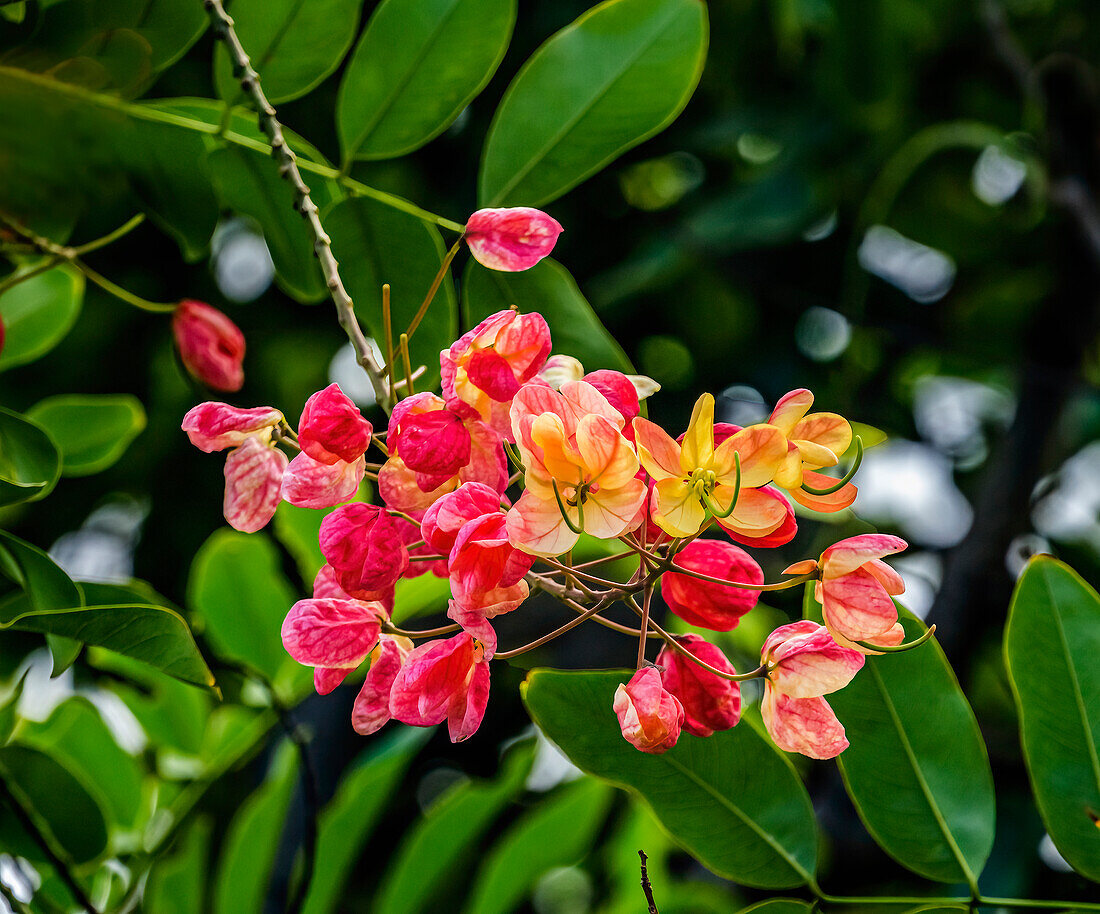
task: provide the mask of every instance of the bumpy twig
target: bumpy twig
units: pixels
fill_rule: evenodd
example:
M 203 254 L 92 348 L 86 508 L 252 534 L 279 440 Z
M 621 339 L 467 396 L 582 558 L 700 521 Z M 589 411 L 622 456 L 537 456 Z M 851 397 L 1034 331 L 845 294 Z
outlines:
M 228 50 L 235 76 L 258 112 L 260 129 L 268 139 L 281 176 L 291 184 L 295 195 L 295 208 L 307 222 L 314 238 L 314 253 L 319 261 L 341 325 L 352 344 L 358 361 L 370 378 L 379 403 L 388 408 L 392 397 L 383 368 L 379 363 L 356 318 L 352 299 L 346 290 L 339 273 L 338 262 L 331 251 L 331 240 L 324 230 L 315 204 L 298 168 L 297 157 L 286 141 L 274 108 L 267 99 L 260 85 L 260 76 L 253 67 L 234 30 L 234 21 L 226 12 L 221 0 L 204 0 L 204 5 L 210 16 L 216 38 L 222 41 Z
M 647 870 L 647 855 L 641 850 L 639 850 L 641 878 L 641 886 L 648 904 L 648 908 L 649 914 L 659 914 L 653 895 L 652 889 Z

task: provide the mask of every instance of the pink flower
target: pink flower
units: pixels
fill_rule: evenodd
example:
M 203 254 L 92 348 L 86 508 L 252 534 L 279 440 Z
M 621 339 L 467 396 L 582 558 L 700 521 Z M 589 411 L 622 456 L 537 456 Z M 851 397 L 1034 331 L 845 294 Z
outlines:
M 823 696 L 846 686 L 863 666 L 864 658 L 860 652 L 843 647 L 836 643 L 824 626 L 810 621 L 802 621 L 783 626 L 773 631 L 762 647 L 761 658 L 768 671 L 761 709 L 764 724 L 776 745 L 785 751 L 796 752 L 817 759 L 834 758 L 849 746 L 844 729 Z
M 464 236 L 474 258 L 488 269 L 512 272 L 528 270 L 551 253 L 563 228 L 557 221 L 539 210 L 527 207 L 483 209 L 473 213 L 466 226 Z
M 742 616 L 755 606 L 759 597 L 759 591 L 722 585 L 686 575 L 669 572 L 661 577 L 661 594 L 671 610 L 690 624 L 718 631 L 729 631 L 736 627 Z M 685 569 L 739 583 L 762 584 L 765 576 L 758 564 L 741 548 L 721 541 L 700 539 L 690 543 L 675 556 L 672 564 Z
M 794 564 L 787 573 L 801 573 L 819 566 L 821 577 L 815 587 L 815 597 L 822 605 L 823 620 L 833 638 L 842 645 L 866 653 L 874 652 L 854 642 L 860 642 L 888 646 L 900 644 L 904 639 L 904 632 L 898 620 L 898 611 L 891 597 L 904 593 L 904 583 L 898 573 L 880 559 L 884 556 L 900 552 L 907 548 L 906 542 L 898 537 L 879 534 L 864 534 L 843 540 L 827 548 L 817 563 L 811 561 Z
M 674 746 L 679 738 L 685 715 L 684 708 L 676 697 L 664 688 L 659 671 L 654 667 L 645 667 L 634 674 L 628 683 L 619 685 L 616 691 L 613 704 L 624 738 L 641 751 L 653 754 L 661 754 Z
M 325 564 L 319 570 L 315 577 L 312 596 L 316 599 L 323 599 L 327 598 L 345 600 L 357 599 L 367 602 L 376 602 L 381 604 L 387 615 L 393 611 L 394 593 L 393 585 L 376 590 L 359 590 L 353 595 L 344 590 L 337 579 L 335 571 L 331 565 Z
M 466 418 L 478 418 L 503 435 L 509 434 L 509 405 L 521 385 L 535 376 L 543 366 L 551 348 L 550 331 L 543 317 L 538 313 L 520 314 L 512 310 L 498 312 L 485 319 L 441 354 L 442 391 L 447 407 Z
M 501 497 L 495 489 L 477 482 L 467 482 L 453 492 L 443 496 L 425 511 L 421 526 L 423 538 L 439 554 L 449 554 L 463 525 L 469 521 L 486 514 L 500 513 L 501 507 Z
M 371 654 L 371 664 L 353 706 L 352 715 L 352 725 L 356 732 L 362 735 L 368 735 L 375 732 L 391 719 L 390 700 L 393 685 L 405 660 L 413 649 L 413 642 L 405 637 L 390 635 L 381 635 L 379 642 Z
M 315 687 L 319 694 L 328 694 L 372 652 L 380 637 L 380 622 L 389 616 L 382 604 L 351 599 L 315 598 L 298 601 L 293 605 L 283 623 L 281 634 L 285 649 L 298 662 L 315 668 Z
M 322 521 L 319 533 L 319 542 L 322 553 L 333 568 L 337 582 L 344 590 L 353 595 L 363 591 L 378 591 L 392 586 L 407 568 L 409 560 L 405 540 L 394 521 L 382 508 L 372 505 L 353 503 L 336 509 Z
M 287 457 L 282 452 L 267 444 L 257 435 L 248 438 L 228 455 L 224 466 L 225 486 L 223 513 L 228 523 L 237 530 L 249 533 L 258 531 L 271 520 L 279 503 L 282 477 L 287 467 Z
M 335 463 L 329 464 L 316 460 L 303 450 L 290 461 L 282 480 L 282 498 L 295 506 L 317 509 L 339 505 L 355 496 L 365 473 L 365 458 L 361 456 L 351 463 L 338 458 Z
M 683 729 L 692 735 L 706 737 L 719 730 L 730 729 L 739 722 L 741 711 L 741 697 L 739 684 L 710 672 L 666 645 L 658 656 L 656 666 L 665 668 L 661 675 L 663 687 L 680 702 L 684 710 Z M 730 674 L 736 674 L 735 669 L 720 649 L 694 633 L 677 637 L 677 642 L 701 660 Z
M 341 461 L 351 464 L 361 458 L 370 445 L 373 429 L 371 423 L 361 416 L 359 410 L 334 382 L 323 390 L 313 394 L 306 402 L 299 422 L 298 441 L 303 452 L 319 463 L 331 465 Z
M 415 648 L 408 654 L 391 688 L 389 709 L 393 719 L 415 726 L 432 726 L 447 720 L 451 742 L 458 742 L 469 738 L 479 727 L 486 709 L 490 685 L 489 662 L 484 647 L 467 632 L 462 632 L 449 639 L 432 641 Z
M 209 453 L 240 445 L 249 437 L 258 436 L 265 441 L 271 440 L 271 431 L 283 421 L 283 413 L 271 407 L 260 407 L 252 409 L 240 409 L 221 402 L 205 402 L 192 408 L 185 416 L 181 426 L 188 436 L 192 444 L 204 452 Z
M 172 326 L 178 350 L 185 367 L 197 379 L 213 389 L 232 392 L 241 389 L 244 380 L 242 364 L 245 351 L 245 338 L 239 329 L 225 314 L 205 303 L 195 300 L 182 300 L 173 314 Z

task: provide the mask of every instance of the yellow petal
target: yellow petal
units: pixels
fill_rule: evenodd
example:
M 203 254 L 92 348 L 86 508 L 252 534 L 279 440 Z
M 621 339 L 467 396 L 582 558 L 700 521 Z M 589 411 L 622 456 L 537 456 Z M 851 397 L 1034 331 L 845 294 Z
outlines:
M 714 469 L 720 482 L 732 485 L 736 477 L 734 457 L 735 452 L 739 455 L 741 467 L 741 486 L 747 488 L 756 488 L 771 482 L 788 453 L 787 441 L 778 429 L 771 425 L 762 424 L 746 427 L 729 438 L 720 445 L 714 455 Z
M 814 400 L 813 394 L 808 389 L 799 389 L 789 392 L 780 399 L 767 422 L 777 427 L 785 435 L 789 434 L 795 425 L 806 415 Z
M 709 469 L 714 453 L 714 398 L 710 393 L 704 393 L 695 404 L 689 425 L 685 435 L 680 454 L 680 465 L 683 472 L 688 475 L 697 468 Z
M 660 528 L 672 536 L 677 537 L 691 536 L 698 532 L 706 517 L 706 512 L 689 485 L 681 479 L 670 478 L 656 482 L 656 507 L 654 511 L 653 519 Z

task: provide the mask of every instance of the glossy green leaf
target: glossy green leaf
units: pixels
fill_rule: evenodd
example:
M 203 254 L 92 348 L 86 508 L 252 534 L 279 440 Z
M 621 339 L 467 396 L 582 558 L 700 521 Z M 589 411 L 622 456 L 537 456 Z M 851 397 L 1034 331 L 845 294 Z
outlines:
M 0 506 L 42 498 L 53 489 L 61 473 L 61 457 L 56 443 L 45 429 L 34 420 L 0 406 Z
M 314 255 L 314 241 L 306 222 L 294 207 L 294 195 L 289 183 L 279 176 L 278 165 L 271 158 L 231 145 L 208 153 L 207 163 L 219 198 L 223 205 L 256 220 L 262 231 L 273 260 L 280 285 L 289 295 L 303 302 L 318 302 L 326 296 L 326 289 L 320 268 Z M 313 199 L 320 207 L 326 203 L 323 182 L 318 182 L 318 193 Z
M 533 808 L 505 832 L 482 863 L 465 909 L 470 914 L 507 914 L 517 908 L 530 894 L 538 879 L 554 867 L 574 865 L 585 856 L 605 818 L 614 792 L 599 780 L 586 778 L 561 789 L 559 794 Z
M 810 914 L 812 907 L 808 902 L 799 899 L 781 898 L 773 898 L 762 901 L 741 909 L 740 914 Z
M 66 266 L 59 266 L 24 281 L 0 295 L 0 313 L 5 331 L 4 344 L 0 356 L 0 371 L 33 361 L 47 353 L 63 339 L 75 322 L 82 304 L 84 291 L 84 278 L 80 273 Z
M 1020 718 L 1022 747 L 1037 804 L 1047 829 L 1058 850 L 1078 873 L 1100 882 L 1100 830 L 1095 823 L 1100 812 L 1100 650 L 1100 596 L 1070 567 L 1046 555 L 1032 558 L 1016 586 L 1005 632 L 1005 658 Z
M 490 314 L 515 306 L 525 312 L 537 311 L 545 317 L 550 328 L 555 352 L 575 356 L 588 371 L 607 367 L 632 374 L 634 369 L 621 347 L 606 330 L 566 269 L 549 257 L 527 271 L 512 273 L 486 269 L 471 258 L 464 272 L 462 286 L 464 324 L 471 327 Z
M 293 745 L 286 742 L 280 748 L 265 783 L 243 802 L 230 825 L 221 851 L 214 889 L 213 914 L 261 914 L 276 854 L 294 789 L 297 783 L 298 757 Z
M 99 712 L 88 700 L 80 696 L 74 696 L 58 706 L 45 722 L 29 721 L 20 729 L 17 742 L 43 752 L 65 766 L 68 771 L 78 776 L 113 823 L 125 829 L 132 828 L 136 825 L 142 799 L 143 768 L 134 757 L 119 747 Z
M 143 899 L 143 906 L 148 914 L 203 914 L 204 894 L 209 866 L 208 859 L 213 825 L 206 819 L 199 819 L 192 824 L 178 843 L 176 851 L 170 856 L 156 860 Z
M 273 523 L 273 530 L 277 538 L 295 560 L 305 588 L 311 592 L 314 579 L 317 573 L 325 563 L 325 558 L 321 552 L 318 539 L 320 524 L 330 511 L 303 508 L 292 505 L 283 500 L 278 506 Z
M 451 594 L 449 582 L 446 578 L 439 578 L 429 572 L 416 578 L 399 580 L 396 585 L 394 610 L 392 616 L 396 625 L 410 619 L 435 613 L 445 613 Z
M 819 842 L 810 799 L 790 763 L 749 726 L 742 725 L 705 739 L 683 735 L 673 749 L 659 756 L 639 752 L 623 739 L 612 705 L 616 687 L 630 677 L 628 671 L 570 672 L 537 669 L 529 674 L 523 689 L 525 703 L 535 723 L 579 768 L 642 796 L 676 841 L 713 872 L 742 884 L 763 888 L 793 887 L 813 882 Z
M 383 0 L 374 12 L 343 76 L 337 106 L 337 126 L 345 160 L 396 157 L 412 151 L 442 133 L 488 82 L 507 50 L 516 14 L 516 0 Z
M 47 633 L 45 637 L 51 654 L 52 663 L 51 678 L 56 678 L 61 675 L 73 665 L 79 657 L 84 647 L 83 643 L 64 636 L 51 633 Z
M 17 709 L 23 690 L 28 670 L 24 669 L 18 680 L 13 683 L 10 689 L 0 701 L 0 747 L 4 746 L 10 738 L 19 719 Z
M 305 95 L 318 85 L 340 65 L 357 32 L 361 0 L 234 0 L 230 8 L 239 40 L 249 56 L 253 67 L 260 74 L 265 95 L 272 104 L 279 104 Z M 218 95 L 232 103 L 240 103 L 244 96 L 238 80 L 234 77 L 228 53 L 220 42 L 215 52 L 214 76 Z
M 84 602 L 81 590 L 55 562 L 42 550 L 0 529 L 0 570 L 23 591 L 25 602 L 5 601 L 4 611 L 10 614 L 47 611 L 82 606 Z
M 587 12 L 543 44 L 525 64 L 508 89 L 494 117 L 485 146 L 479 180 L 480 206 L 542 205 L 558 197 L 616 159 L 619 155 L 664 129 L 682 111 L 700 79 L 706 50 L 708 29 L 706 5 L 697 0 L 609 0 Z
M 992 849 L 995 827 L 994 787 L 987 752 L 972 710 L 939 644 L 934 640 L 912 651 L 870 657 L 850 685 L 826 697 L 845 729 L 850 745 L 837 760 L 848 792 L 871 836 L 898 862 L 926 878 L 949 883 L 975 883 Z M 917 618 L 898 607 L 908 641 L 927 630 Z M 820 610 L 807 586 L 805 607 L 807 616 L 820 621 Z
M 488 829 L 522 788 L 532 762 L 532 745 L 527 743 L 513 749 L 506 758 L 496 779 L 490 783 L 464 782 L 455 786 L 429 808 L 422 819 L 409 829 L 387 868 L 387 872 L 371 910 L 377 914 L 409 914 L 441 910 L 432 903 L 453 896 L 453 880 L 463 878 L 465 864 L 474 859 L 476 850 Z
M 79 395 L 74 394 L 50 397 L 40 401 L 28 411 L 28 415 L 48 432 L 60 449 L 62 460 L 62 475 L 81 476 L 99 472 L 115 463 L 133 440 L 145 428 L 146 418 L 141 402 L 131 395 Z
M 392 330 L 394 346 L 417 312 L 439 269 L 445 253 L 444 243 L 438 230 L 414 217 L 367 198 L 352 198 L 339 203 L 325 214 L 324 221 L 347 288 L 356 304 L 356 312 L 367 331 L 385 352 L 381 302 L 381 287 L 385 282 L 391 285 Z M 452 280 L 448 274 L 440 287 L 427 315 L 410 342 L 412 366 L 425 365 L 428 371 L 417 383 L 417 390 L 428 390 L 439 383 L 439 352 L 450 345 L 458 335 L 456 299 Z
M 48 835 L 78 863 L 88 862 L 100 856 L 105 851 L 107 843 L 107 829 L 103 813 L 84 785 L 63 765 L 46 754 L 27 747 L 10 745 L 0 750 L 0 776 L 35 823 L 39 831 Z M 38 844 L 25 830 L 5 803 L 0 802 L 0 846 L 7 852 L 39 861 L 45 858 Z
M 283 619 L 296 598 L 281 571 L 281 558 L 270 540 L 262 534 L 246 534 L 224 529 L 216 532 L 204 543 L 193 562 L 188 585 L 188 604 L 200 614 L 205 624 L 205 634 L 220 655 L 253 668 L 270 679 L 274 679 L 284 664 L 293 663 L 282 646 L 280 634 Z
M 344 886 L 363 848 L 400 785 L 406 769 L 431 734 L 427 729 L 403 728 L 385 738 L 382 744 L 364 751 L 362 759 L 345 776 L 335 796 L 319 818 L 316 868 L 303 909 L 304 914 L 330 914 L 336 910 L 344 892 Z

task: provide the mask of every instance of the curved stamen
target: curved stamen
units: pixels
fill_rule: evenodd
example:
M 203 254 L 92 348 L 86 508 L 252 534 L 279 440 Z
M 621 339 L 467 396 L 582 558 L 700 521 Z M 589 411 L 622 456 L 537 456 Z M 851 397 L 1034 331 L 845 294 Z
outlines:
M 733 496 L 729 505 L 725 510 L 720 509 L 710 494 L 704 493 L 700 496 L 704 504 L 713 516 L 718 519 L 726 519 L 732 514 L 736 507 L 740 493 L 741 481 L 741 466 L 739 453 L 735 452 L 734 456 L 736 473 Z
M 557 504 L 560 512 L 568 528 L 573 532 L 579 535 L 584 534 L 584 528 L 583 509 L 578 498 L 577 506 L 579 526 L 572 521 L 567 512 L 567 508 L 561 496 L 557 486 L 556 480 L 551 479 L 552 486 Z
M 904 652 L 918 647 L 928 641 L 933 635 L 937 626 L 933 623 L 923 635 L 912 641 L 893 646 L 883 645 L 879 645 L 864 641 L 857 641 L 856 643 L 865 648 L 877 652 L 884 652 L 888 653 L 899 652 Z
M 832 485 L 824 488 L 816 488 L 803 483 L 801 487 L 807 493 L 818 496 L 827 496 L 837 492 L 850 482 L 860 467 L 863 458 L 864 448 L 861 437 L 855 436 L 856 455 L 852 465 L 846 474 Z

